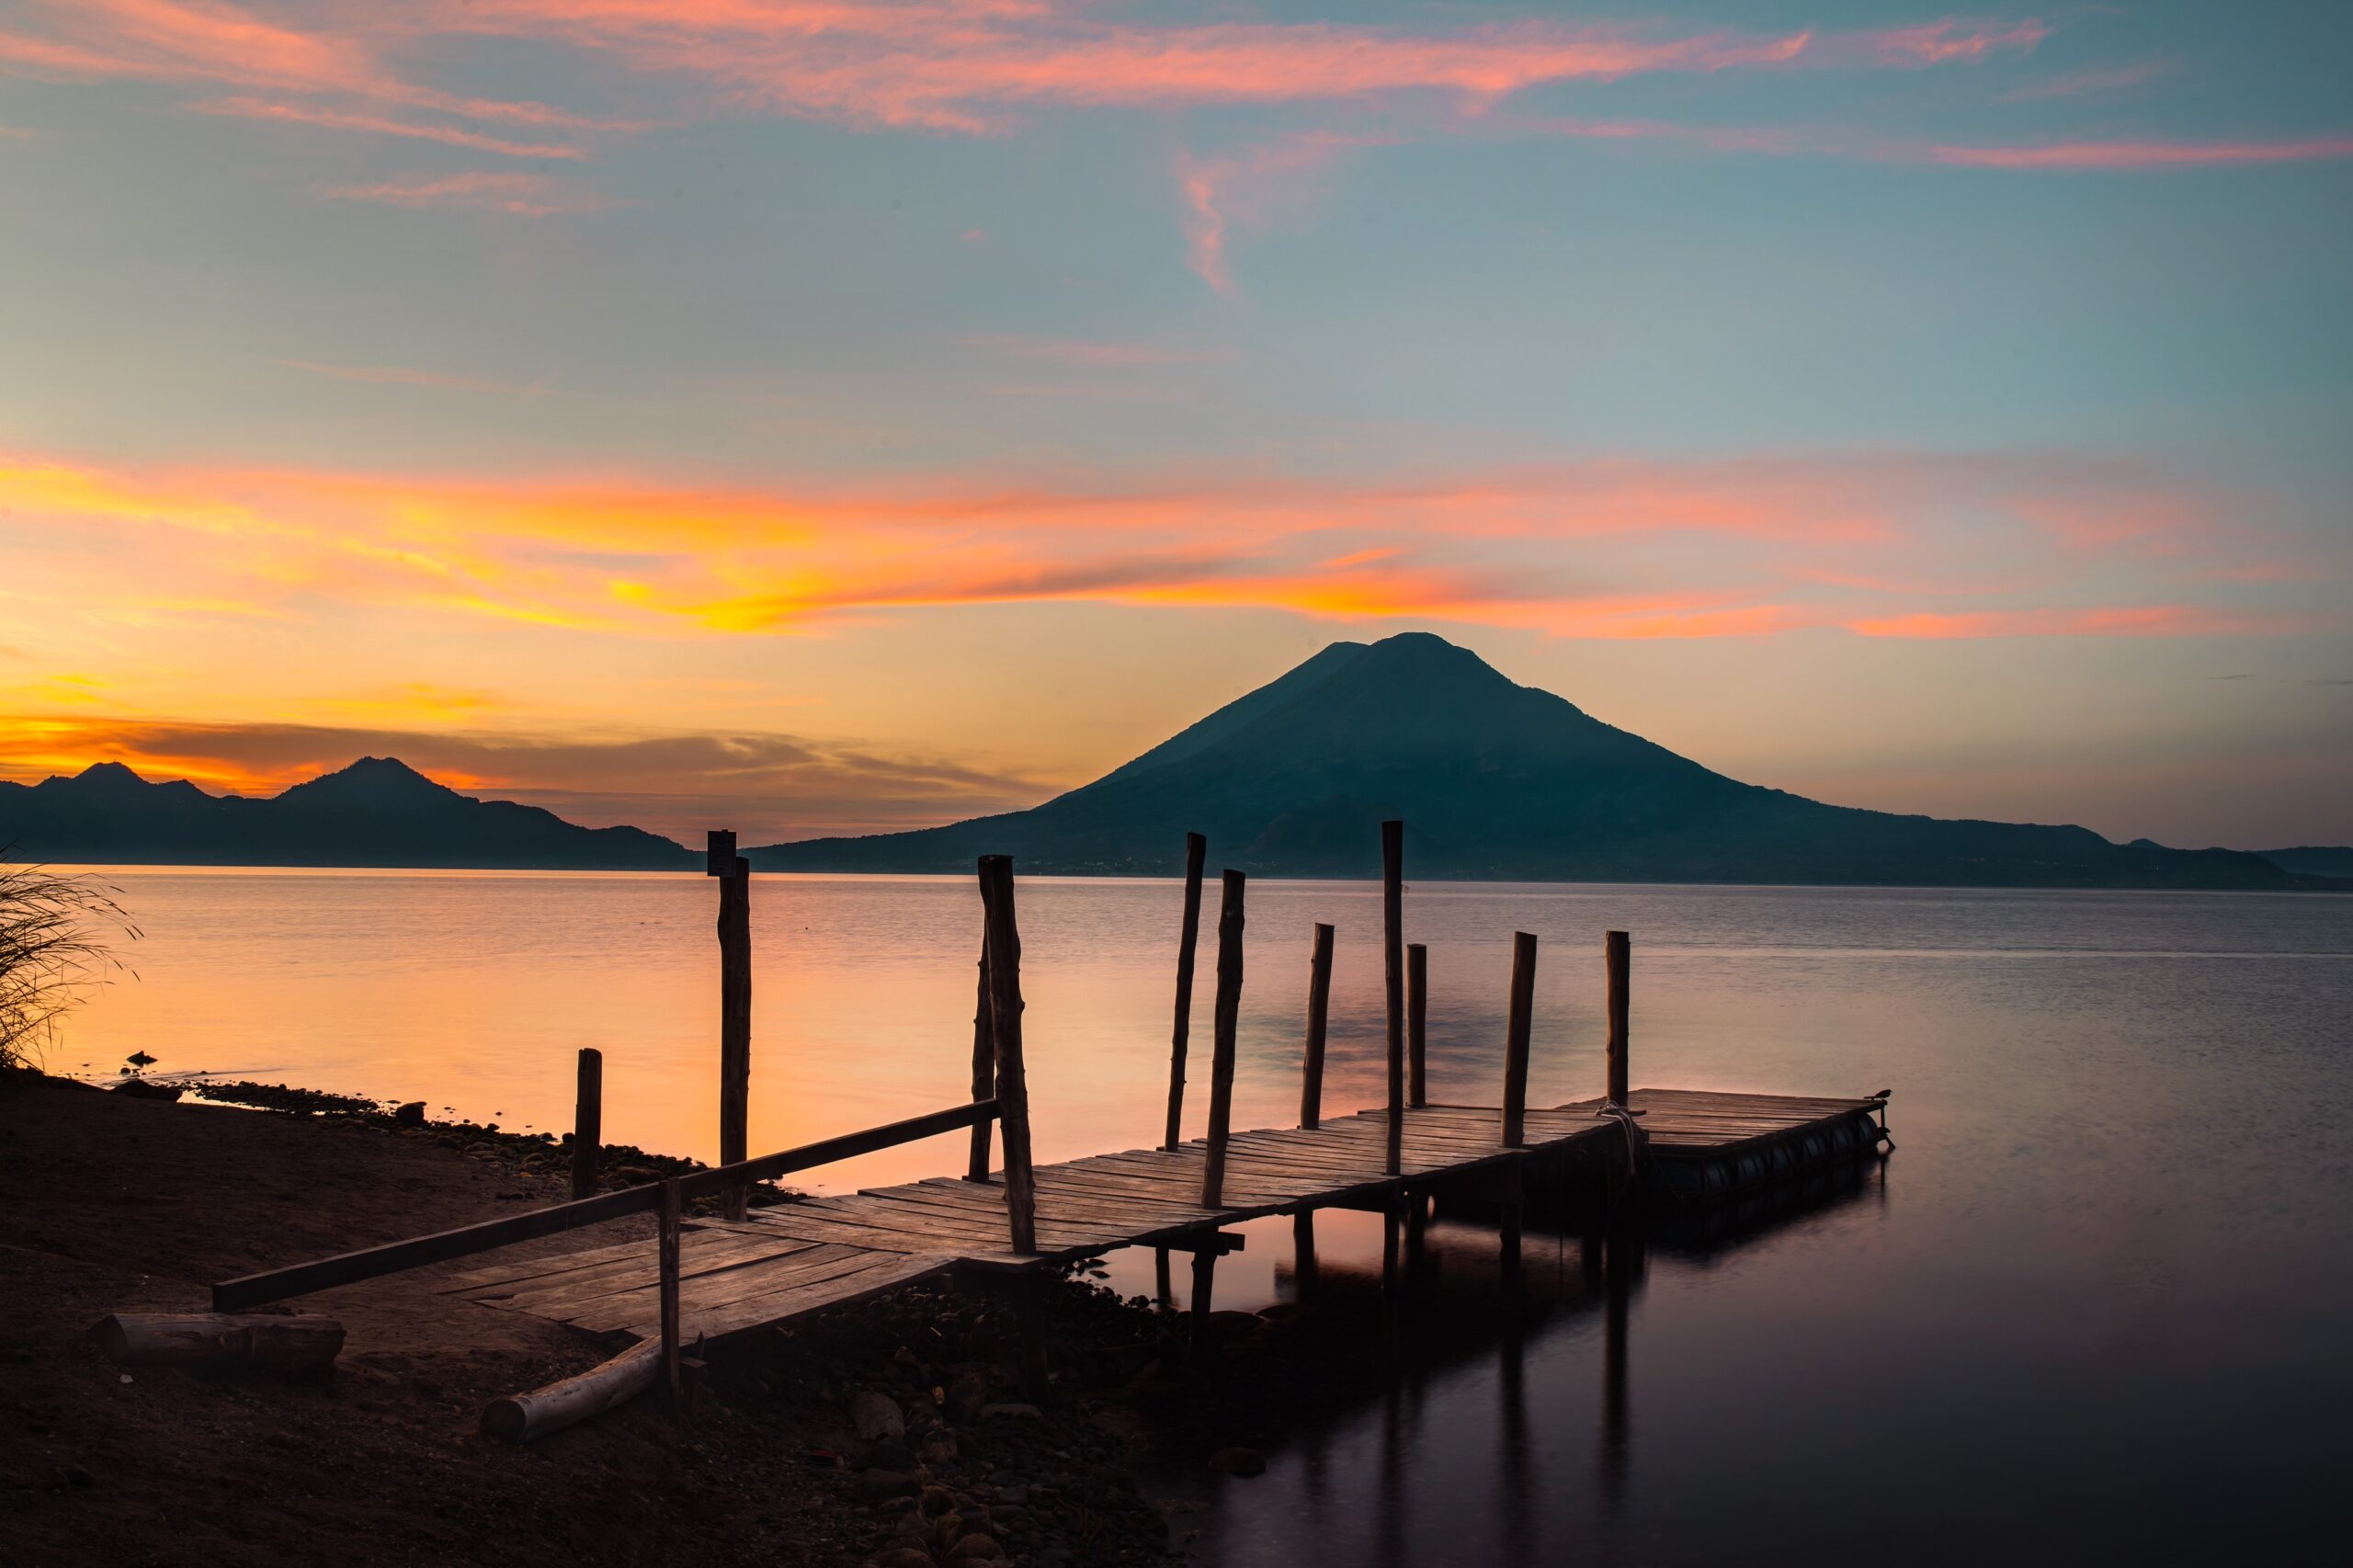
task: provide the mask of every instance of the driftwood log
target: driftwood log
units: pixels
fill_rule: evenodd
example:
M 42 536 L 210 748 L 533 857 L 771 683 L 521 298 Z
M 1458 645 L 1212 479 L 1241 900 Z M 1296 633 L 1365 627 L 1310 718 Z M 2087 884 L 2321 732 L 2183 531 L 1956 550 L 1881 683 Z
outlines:
M 115 1361 L 141 1365 L 315 1367 L 333 1363 L 345 1341 L 345 1330 L 337 1321 L 319 1314 L 231 1314 L 200 1312 L 168 1314 L 122 1313 L 108 1316 L 91 1331 L 102 1350 Z
M 498 1400 L 484 1408 L 480 1427 L 486 1438 L 515 1443 L 530 1441 L 614 1408 L 662 1383 L 665 1369 L 664 1347 L 659 1338 L 642 1341 L 591 1369 L 529 1392 Z

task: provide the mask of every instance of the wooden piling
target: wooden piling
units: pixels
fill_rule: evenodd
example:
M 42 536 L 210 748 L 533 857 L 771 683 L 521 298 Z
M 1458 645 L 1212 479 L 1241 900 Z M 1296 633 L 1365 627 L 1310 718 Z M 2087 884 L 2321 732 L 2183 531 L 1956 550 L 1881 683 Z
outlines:
M 1406 993 L 1408 1074 L 1407 1105 L 1418 1109 L 1427 1106 L 1426 1062 L 1427 1052 L 1427 946 L 1422 944 L 1407 945 Z
M 601 1052 L 594 1048 L 582 1048 L 578 1053 L 574 1123 L 572 1153 L 571 1196 L 574 1200 L 593 1195 L 597 1186 L 601 1140 Z
M 1607 1098 L 1610 1103 L 1624 1106 L 1629 1095 L 1628 1058 L 1630 968 L 1630 937 L 1628 932 L 1612 930 L 1606 934 L 1605 955 L 1607 976 Z
M 1501 1143 L 1508 1149 L 1525 1144 L 1524 1123 L 1538 939 L 1532 933 L 1516 932 L 1514 938 L 1514 958 L 1510 984 L 1501 1114 Z
M 977 965 L 978 978 L 970 1089 L 975 1103 L 994 1097 L 995 1078 L 995 1048 L 991 1018 L 990 980 L 984 928 L 983 950 Z M 966 1180 L 983 1184 L 990 1179 L 992 1121 L 983 1119 L 975 1122 L 972 1130 Z
M 1176 969 L 1168 1098 L 1163 1150 L 1173 1152 L 1179 1146 L 1194 976 L 1206 844 L 1205 836 L 1196 832 L 1186 835 L 1186 867 L 1184 897 Z
M 659 1307 L 664 1375 L 673 1401 L 680 1402 L 684 1391 L 680 1354 L 680 1243 L 683 1205 L 678 1177 L 672 1176 L 662 1182 L 658 1216 Z
M 719 879 L 721 897 L 717 928 L 722 961 L 720 1130 L 720 1164 L 740 1163 L 749 1155 L 747 1140 L 752 994 L 748 860 L 736 853 L 736 835 L 731 830 L 710 830 L 707 841 L 707 874 Z M 739 1221 L 745 1216 L 746 1189 L 737 1188 L 722 1195 L 722 1217 Z
M 995 1051 L 995 1098 L 1002 1129 L 1006 1192 L 1012 1251 L 1028 1256 L 1036 1255 L 1035 1202 L 1026 1081 L 1022 1052 L 1022 1002 L 1019 984 L 1020 942 L 1017 928 L 1012 861 L 1007 856 L 980 856 L 977 872 L 984 912 L 991 1001 L 991 1030 Z
M 1222 873 L 1213 1024 L 1213 1056 L 1201 1206 L 1213 1210 L 1221 1208 L 1230 1129 L 1239 1001 L 1244 980 L 1245 873 L 1229 869 Z
M 1382 894 L 1388 1074 L 1387 1103 L 1386 1173 L 1401 1174 L 1404 1091 L 1404 967 L 1402 920 L 1402 859 L 1404 822 L 1396 820 L 1382 823 Z
M 1311 972 L 1302 1071 L 1301 1128 L 1312 1130 L 1320 1126 L 1320 1109 L 1327 1032 L 1328 1007 L 1332 972 L 1334 928 L 1330 924 L 1314 924 L 1311 955 Z

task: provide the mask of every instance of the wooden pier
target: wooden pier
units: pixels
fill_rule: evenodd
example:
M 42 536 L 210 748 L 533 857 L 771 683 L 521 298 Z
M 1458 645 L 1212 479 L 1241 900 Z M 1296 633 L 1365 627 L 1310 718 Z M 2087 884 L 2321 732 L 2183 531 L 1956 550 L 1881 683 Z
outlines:
M 580 1194 L 567 1203 L 215 1285 L 214 1312 L 224 1313 L 634 1215 L 656 1215 L 656 1235 L 452 1273 L 442 1288 L 465 1300 L 637 1343 L 592 1372 L 492 1406 L 485 1429 L 519 1440 L 567 1425 L 664 1381 L 680 1388 L 685 1348 L 764 1329 L 938 1274 L 1017 1278 L 1130 1245 L 1193 1255 L 1195 1328 L 1205 1322 L 1216 1256 L 1241 1245 L 1223 1227 L 1272 1215 L 1339 1208 L 1383 1211 L 1394 1256 L 1400 1221 L 1417 1221 L 1434 1198 L 1497 1207 L 1505 1283 L 1518 1278 L 1520 1222 L 1530 1199 L 1581 1179 L 1621 1199 L 1640 1187 L 1687 1200 L 1727 1198 L 1874 1152 L 1885 1140 L 1885 1090 L 1866 1097 L 1803 1097 L 1627 1087 L 1631 943 L 1625 932 L 1606 933 L 1607 1089 L 1600 1099 L 1546 1108 L 1526 1106 L 1538 938 L 1516 934 L 1501 1088 L 1495 1107 L 1425 1104 L 1427 950 L 1403 941 L 1402 824 L 1382 832 L 1387 1106 L 1326 1119 L 1321 1105 L 1333 931 L 1314 928 L 1298 1127 L 1234 1131 L 1231 1127 L 1246 878 L 1225 871 L 1218 916 L 1207 1136 L 1180 1142 L 1192 988 L 1177 986 L 1165 1144 L 1032 1167 L 1023 1051 L 1020 949 L 1011 861 L 984 856 L 978 866 L 983 920 L 970 1101 L 923 1116 L 758 1157 L 743 1158 L 749 1061 L 748 877 L 730 835 L 712 835 L 710 869 L 722 879 L 724 1012 L 720 1101 L 723 1165 L 618 1192 Z M 908 1142 L 970 1131 L 963 1174 L 752 1210 L 744 1201 L 752 1185 Z M 574 1170 L 592 1170 L 602 1063 L 583 1052 Z M 1189 979 L 1201 902 L 1202 844 L 1189 840 L 1177 973 Z M 698 1199 L 716 1203 L 715 1217 L 689 1216 Z M 992 1130 L 1001 1140 L 1002 1166 L 991 1168 Z
M 1022 1269 L 1140 1244 L 1188 1251 L 1212 1244 L 1219 1228 L 1250 1219 L 1334 1207 L 1382 1209 L 1411 1195 L 1467 1191 L 1497 1202 L 1525 1199 L 1533 1171 L 1574 1150 L 1606 1166 L 1629 1159 L 1623 1124 L 1597 1117 L 1597 1103 L 1527 1111 L 1525 1144 L 1504 1147 L 1497 1108 L 1432 1106 L 1404 1112 L 1403 1170 L 1385 1169 L 1386 1113 L 1370 1112 L 1324 1120 L 1318 1129 L 1247 1131 L 1229 1138 L 1225 1203 L 1213 1210 L 1199 1204 L 1207 1151 L 1203 1139 L 1169 1150 L 1133 1150 L 1037 1168 L 1037 1254 L 1017 1255 L 1007 1247 L 1001 1184 L 945 1177 L 757 1210 L 743 1222 L 690 1221 L 679 1252 L 679 1335 L 714 1341 L 955 1268 Z M 551 1319 L 587 1332 L 660 1335 L 659 1271 L 651 1241 L 524 1260 L 455 1276 L 445 1289 L 474 1301 Z M 1637 1089 L 1629 1102 L 1654 1158 L 1672 1148 L 1676 1163 L 1720 1158 L 1743 1147 L 1858 1127 L 1883 1107 L 1881 1099 L 1806 1099 Z

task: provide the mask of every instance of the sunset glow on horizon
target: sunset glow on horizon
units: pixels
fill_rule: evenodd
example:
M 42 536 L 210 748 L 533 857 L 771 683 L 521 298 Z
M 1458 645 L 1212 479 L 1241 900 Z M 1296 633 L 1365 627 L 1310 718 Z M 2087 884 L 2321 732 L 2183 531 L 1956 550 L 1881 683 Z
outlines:
M 1028 805 L 1100 774 L 1332 642 L 1431 630 L 1605 719 L 1740 778 L 1882 810 L 2084 824 L 2114 837 L 2255 847 L 2353 839 L 2353 316 L 2345 301 L 2353 126 L 2332 73 L 2353 21 L 2308 7 L 1969 13 L 1902 3 L 1579 11 L 1529 6 L 1173 5 L 1066 0 L 485 0 L 385 8 L 340 0 L 25 0 L 0 12 L 0 778 L 31 781 L 108 759 L 214 790 L 267 793 L 363 755 L 395 755 L 456 788 L 685 836 L 723 821 L 755 842 L 910 827 Z

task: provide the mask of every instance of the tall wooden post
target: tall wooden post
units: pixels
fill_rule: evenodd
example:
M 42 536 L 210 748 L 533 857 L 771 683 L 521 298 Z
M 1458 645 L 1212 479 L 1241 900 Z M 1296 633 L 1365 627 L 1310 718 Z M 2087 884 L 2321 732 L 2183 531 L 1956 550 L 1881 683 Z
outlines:
M 991 1097 L 995 1090 L 995 1049 L 992 1026 L 990 983 L 984 928 L 982 956 L 978 961 L 978 981 L 972 1062 L 972 1096 L 975 1103 Z M 966 1180 L 984 1183 L 989 1180 L 993 1122 L 982 1119 L 972 1127 Z
M 1525 1142 L 1524 1123 L 1538 939 L 1532 933 L 1517 932 L 1514 940 L 1514 957 L 1510 985 L 1501 1119 L 1501 1142 L 1506 1148 L 1521 1147 Z
M 1328 1007 L 1332 971 L 1334 927 L 1327 924 L 1314 924 L 1311 957 L 1311 973 L 1302 1072 L 1301 1127 L 1312 1130 L 1320 1126 L 1320 1108 L 1327 1032 Z
M 719 1153 L 721 1165 L 733 1165 L 748 1157 L 747 1134 L 752 994 L 748 860 L 736 854 L 736 835 L 731 830 L 710 830 L 707 843 L 707 874 L 719 879 L 721 894 L 717 928 L 722 961 L 720 1124 Z M 723 1217 L 740 1221 L 745 1215 L 746 1189 L 734 1187 L 721 1196 Z
M 1191 1006 L 1206 840 L 1199 833 L 1186 835 L 1186 866 L 1184 897 L 1177 961 L 1167 1109 L 1163 1149 L 1170 1152 L 1179 1147 Z
M 1401 1175 L 1404 1092 L 1404 961 L 1402 923 L 1402 878 L 1403 821 L 1382 823 L 1382 892 L 1388 1068 L 1386 1173 Z
M 1408 1106 L 1416 1108 L 1427 1107 L 1426 1060 L 1427 1052 L 1427 946 L 1422 944 L 1407 945 L 1406 992 L 1407 995 Z
M 658 1219 L 659 1306 L 663 1364 L 667 1385 L 674 1403 L 679 1401 L 684 1391 L 680 1360 L 680 1259 L 682 1201 L 678 1177 L 666 1178 L 661 1186 Z
M 578 1053 L 575 1112 L 572 1153 L 571 1196 L 574 1200 L 593 1195 L 597 1183 L 601 1138 L 601 1052 L 594 1048 L 582 1048 Z
M 984 909 L 992 1039 L 995 1051 L 995 1087 L 1001 1127 L 1011 1250 L 1019 1255 L 1036 1255 L 1035 1199 L 1031 1164 L 1030 1135 L 1022 1050 L 1022 1002 L 1019 984 L 1020 943 L 1017 921 L 1012 860 L 1006 856 L 982 856 L 978 861 L 978 879 Z
M 1239 1003 L 1244 976 L 1243 943 L 1245 875 L 1229 869 L 1222 873 L 1213 1024 L 1213 1052 L 1202 1206 L 1212 1210 L 1221 1207 L 1230 1128 Z
M 1612 930 L 1606 934 L 1608 1039 L 1606 1048 L 1608 1078 L 1607 1099 L 1623 1107 L 1629 1096 L 1628 1060 L 1630 970 L 1630 939 L 1628 932 Z

